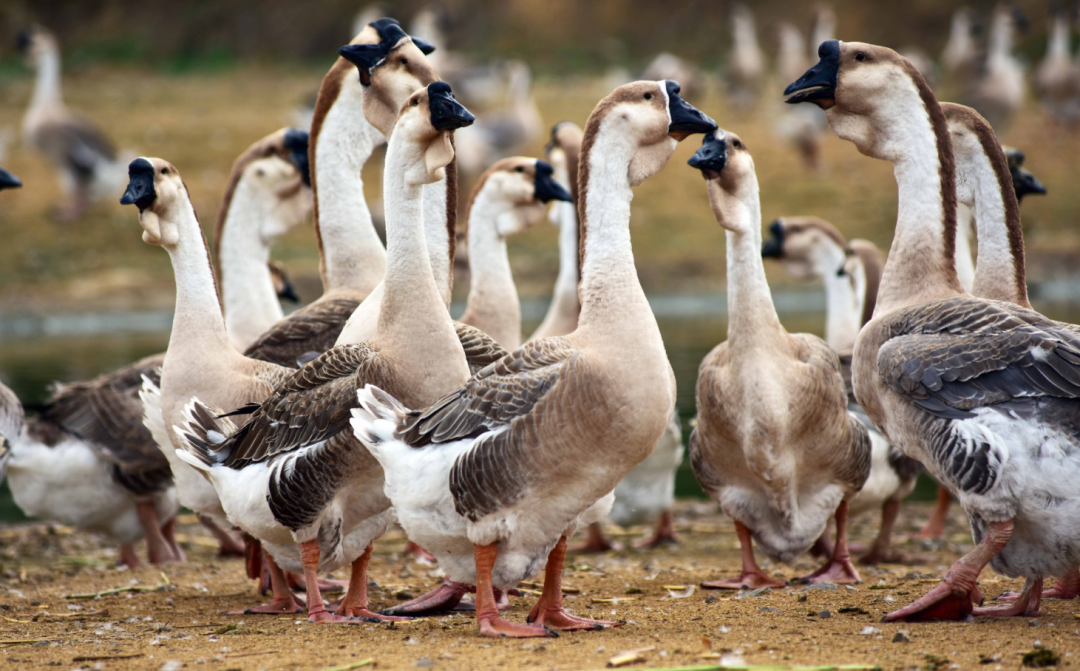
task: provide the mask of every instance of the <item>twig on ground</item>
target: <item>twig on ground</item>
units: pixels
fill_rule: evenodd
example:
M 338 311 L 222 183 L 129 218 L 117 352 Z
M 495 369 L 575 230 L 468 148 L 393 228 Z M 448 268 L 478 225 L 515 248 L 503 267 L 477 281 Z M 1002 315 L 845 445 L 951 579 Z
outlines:
M 120 660 L 137 658 L 145 656 L 143 653 L 134 653 L 136 654 L 116 655 L 108 655 L 84 656 L 74 657 L 72 661 L 75 662 L 100 661 L 105 660 Z
M 325 669 L 325 671 L 347 671 L 376 663 L 374 658 L 369 658 L 364 660 L 346 665 L 338 666 Z
M 168 588 L 171 584 L 166 574 L 161 572 L 162 582 L 153 586 L 141 586 L 137 585 L 115 588 L 95 593 L 83 594 L 76 594 L 62 595 L 66 599 L 92 599 L 129 592 L 149 592 L 162 591 Z

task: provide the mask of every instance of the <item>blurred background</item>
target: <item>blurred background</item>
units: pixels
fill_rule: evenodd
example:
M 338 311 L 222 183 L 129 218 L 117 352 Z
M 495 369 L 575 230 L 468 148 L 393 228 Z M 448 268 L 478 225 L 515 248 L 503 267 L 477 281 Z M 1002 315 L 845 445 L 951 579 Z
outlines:
M 459 144 L 463 171 L 462 204 L 475 176 L 496 158 L 516 154 L 541 156 L 551 125 L 565 119 L 583 125 L 594 104 L 615 86 L 640 77 L 678 79 L 686 98 L 743 139 L 756 159 L 765 224 L 780 216 L 815 215 L 834 223 L 847 238 L 865 237 L 887 250 L 896 216 L 896 191 L 889 164 L 864 157 L 829 132 L 817 110 L 784 106 L 781 90 L 815 62 L 816 44 L 831 37 L 882 44 L 902 51 L 924 72 L 940 99 L 974 104 L 993 122 L 1002 142 L 1021 149 L 1049 195 L 1026 199 L 1022 207 L 1031 291 L 1035 306 L 1055 318 L 1079 322 L 1080 192 L 1075 185 L 1080 166 L 1080 57 L 1075 55 L 1078 5 L 1025 1 L 1009 6 L 986 2 L 765 2 L 606 0 L 460 0 L 403 2 L 176 0 L 164 3 L 129 0 L 8 0 L 0 5 L 0 165 L 20 177 L 25 187 L 0 193 L 0 376 L 28 405 L 41 401 L 50 381 L 86 379 L 166 347 L 174 292 L 171 266 L 163 250 L 142 243 L 135 210 L 117 204 L 123 185 L 73 216 L 56 168 L 24 137 L 23 122 L 35 84 L 35 69 L 16 49 L 18 31 L 36 24 L 54 33 L 62 62 L 61 90 L 66 106 L 101 130 L 124 156 L 160 156 L 180 169 L 209 235 L 233 160 L 255 140 L 285 125 L 306 126 L 318 85 L 342 46 L 369 20 L 393 15 L 410 33 L 436 44 L 435 64 L 467 107 L 508 132 Z M 632 230 L 639 273 L 660 320 L 679 385 L 679 408 L 688 436 L 698 362 L 726 335 L 723 232 L 714 221 L 700 175 L 685 165 L 697 142 L 686 142 L 664 170 L 635 191 Z M 557 228 L 544 222 L 510 239 L 511 260 L 529 334 L 545 313 L 558 267 Z M 767 263 L 778 309 L 787 329 L 823 334 L 825 299 L 821 286 L 795 282 Z M 309 225 L 288 233 L 274 248 L 303 300 L 320 295 L 317 245 Z M 381 151 L 365 167 L 365 192 L 377 214 L 380 197 Z M 468 291 L 467 265 L 462 257 L 454 294 L 456 316 Z M 698 492 L 687 469 L 680 474 L 679 494 Z M 0 499 L 0 518 L 14 514 Z

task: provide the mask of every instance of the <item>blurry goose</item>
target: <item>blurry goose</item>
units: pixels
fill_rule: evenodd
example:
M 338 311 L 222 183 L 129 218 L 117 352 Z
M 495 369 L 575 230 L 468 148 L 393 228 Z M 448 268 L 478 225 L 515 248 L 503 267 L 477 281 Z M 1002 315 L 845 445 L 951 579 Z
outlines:
M 810 51 L 809 55 L 812 63 L 818 47 L 821 43 L 836 38 L 836 16 L 834 11 L 831 6 L 826 2 L 817 2 L 814 6 L 814 24 L 811 32 L 810 41 Z
M 507 64 L 509 106 L 480 114 L 475 125 L 455 137 L 459 166 L 468 175 L 477 175 L 496 160 L 519 152 L 538 141 L 544 132 L 543 121 L 531 90 L 531 71 L 524 62 L 514 61 Z
M 674 408 L 674 381 L 658 328 L 635 272 L 628 225 L 631 188 L 662 168 L 682 137 L 716 128 L 712 121 L 680 99 L 676 82 L 635 82 L 618 88 L 596 106 L 586 125 L 579 176 L 579 210 L 583 248 L 581 291 L 582 308 L 578 329 L 567 336 L 531 341 L 477 374 L 467 385 L 424 410 L 412 411 L 373 385 L 360 391 L 361 409 L 354 411 L 353 430 L 384 467 L 388 494 L 408 535 L 433 553 L 451 580 L 477 584 L 476 615 L 482 635 L 519 637 L 552 636 L 550 629 L 593 629 L 610 624 L 572 616 L 563 609 L 560 584 L 567 537 L 590 514 L 602 514 L 619 479 L 651 452 Z M 539 571 L 546 561 L 544 589 L 525 626 L 504 621 L 496 610 L 494 588 L 507 589 Z
M 840 355 L 842 374 L 848 396 L 848 410 L 863 423 L 869 434 L 871 445 L 871 471 L 866 483 L 850 502 L 850 513 L 856 514 L 880 507 L 882 519 L 878 534 L 868 552 L 860 558 L 860 563 L 867 564 L 901 560 L 902 556 L 891 549 L 891 534 L 903 500 L 911 493 L 922 470 L 921 464 L 907 457 L 884 438 L 857 404 L 851 388 L 851 357 L 858 331 L 872 316 L 884 261 L 879 249 L 871 241 L 855 239 L 848 242 L 832 224 L 815 217 L 785 217 L 774 222 L 770 227 L 771 236 L 762 246 L 762 257 L 778 259 L 791 276 L 804 280 L 819 278 L 824 282 L 827 299 L 825 342 Z M 832 551 L 827 542 L 821 547 L 824 552 Z
M 970 96 L 970 103 L 996 128 L 1006 123 L 1024 102 L 1028 90 L 1024 75 L 1024 67 L 1013 54 L 1015 32 L 1018 27 L 1026 30 L 1027 21 L 1019 7 L 1005 3 L 997 5 L 993 13 L 988 41 L 988 53 L 982 74 L 976 81 Z
M 973 10 L 969 7 L 959 7 L 952 15 L 948 40 L 942 52 L 941 61 L 946 71 L 951 75 L 958 78 L 967 76 L 974 71 L 978 61 L 979 53 L 973 35 L 975 28 Z
M 1033 311 L 1010 303 L 969 296 L 958 283 L 953 260 L 957 195 L 954 156 L 947 120 L 928 86 L 913 67 L 892 50 L 870 44 L 832 42 L 819 49 L 821 61 L 785 91 L 789 102 L 812 102 L 824 108 L 835 134 L 854 143 L 861 153 L 892 161 L 899 190 L 898 220 L 873 319 L 859 332 L 852 371 L 856 396 L 875 424 L 906 454 L 921 461 L 933 476 L 952 490 L 969 516 L 977 547 L 954 564 L 942 583 L 914 603 L 888 615 L 886 619 L 962 619 L 970 615 L 1038 614 L 1043 577 L 1071 572 L 1080 553 L 1080 532 L 1074 522 L 1080 513 L 1080 450 L 1073 430 L 1080 404 L 1080 335 Z M 1017 602 L 1003 608 L 973 609 L 979 572 L 989 563 L 997 572 L 1028 579 Z
M 796 148 L 805 167 L 815 171 L 820 165 L 820 154 L 824 122 L 820 114 L 815 110 L 800 108 L 778 110 L 775 126 L 775 131 L 779 139 L 792 144 Z M 799 76 L 805 71 L 809 64 L 805 39 L 799 29 L 787 22 L 782 22 L 779 26 L 779 48 L 777 58 L 777 69 L 784 82 Z
M 1068 12 L 1060 5 L 1051 5 L 1051 24 L 1046 54 L 1036 71 L 1035 79 L 1037 89 L 1046 110 L 1058 123 L 1068 126 L 1074 125 L 1080 117 L 1080 64 L 1073 62 L 1071 51 L 1071 33 Z
M 96 126 L 68 110 L 62 101 L 60 52 L 55 36 L 43 28 L 35 26 L 19 33 L 17 43 L 18 50 L 25 54 L 36 71 L 36 78 L 33 96 L 23 120 L 22 131 L 25 144 L 38 150 L 60 170 L 62 187 L 72 198 L 60 210 L 60 215 L 68 221 L 79 218 L 91 200 L 104 196 L 111 196 L 123 185 L 124 167 L 111 140 Z
M 821 339 L 809 334 L 789 334 L 780 323 L 773 305 L 762 262 L 759 194 L 753 159 L 739 137 L 717 130 L 689 161 L 703 172 L 715 218 L 726 229 L 729 319 L 727 341 L 717 346 L 701 363 L 697 385 L 698 424 L 690 439 L 690 459 L 697 481 L 734 521 L 744 560 L 739 577 L 702 583 L 703 587 L 729 589 L 775 587 L 786 584 L 765 574 L 754 560 L 752 538 L 772 560 L 790 562 L 809 550 L 825 530 L 830 516 L 836 516 L 837 536 L 834 552 L 825 565 L 801 580 L 807 582 L 855 583 L 861 579 L 848 554 L 845 531 L 850 501 L 866 482 L 871 466 L 871 445 L 865 426 L 847 411 L 847 397 L 837 354 Z
M 731 100 L 736 107 L 744 110 L 752 107 L 756 104 L 760 88 L 763 83 L 766 65 L 764 55 L 758 44 L 754 18 L 751 11 L 746 5 L 736 4 L 732 10 L 731 22 L 733 44 L 730 59 L 729 84 Z
M 777 70 L 783 81 L 793 80 L 801 75 L 809 65 L 806 41 L 801 31 L 790 22 L 784 21 L 779 24 L 777 29 L 778 33 Z
M 4 481 L 10 456 L 10 443 L 19 435 L 24 419 L 22 406 L 17 396 L 7 386 L 0 383 L 0 484 Z M 20 188 L 23 184 L 16 176 L 0 167 L 0 190 L 12 188 Z
M 317 622 L 338 622 L 357 616 L 401 619 L 376 615 L 368 609 L 366 568 L 374 542 L 395 519 L 384 492 L 380 466 L 348 430 L 348 408 L 355 406 L 357 389 L 375 382 L 416 403 L 428 403 L 467 380 L 470 372 L 459 339 L 433 276 L 425 241 L 422 186 L 445 178 L 444 169 L 454 159 L 450 132 L 472 122 L 473 116 L 456 102 L 447 83 L 435 82 L 413 94 L 402 107 L 389 142 L 384 175 L 384 200 L 387 205 L 388 255 L 381 310 L 374 337 L 363 343 L 334 347 L 276 385 L 266 400 L 240 412 L 252 417 L 237 430 L 221 412 L 235 406 L 209 405 L 199 396 L 187 404 L 178 429 L 184 438 L 181 458 L 204 471 L 217 489 L 224 509 L 232 521 L 259 540 L 278 560 L 295 559 L 296 543 L 308 586 L 316 583 L 318 572 L 353 563 L 350 589 L 337 615 L 327 611 L 317 590 L 309 592 L 308 619 Z
M 654 80 L 669 79 L 679 81 L 682 88 L 681 96 L 692 99 L 704 94 L 704 81 L 700 70 L 691 63 L 668 52 L 664 52 L 657 55 L 642 71 L 641 79 Z
M 459 321 L 485 333 L 504 349 L 516 349 L 522 341 L 520 305 L 509 262 L 506 241 L 508 236 L 523 230 L 544 217 L 544 205 L 551 201 L 572 202 L 570 193 L 553 179 L 553 167 L 545 161 L 521 157 L 499 160 L 481 176 L 474 188 L 469 207 L 468 243 L 469 247 L 470 285 L 466 309 Z

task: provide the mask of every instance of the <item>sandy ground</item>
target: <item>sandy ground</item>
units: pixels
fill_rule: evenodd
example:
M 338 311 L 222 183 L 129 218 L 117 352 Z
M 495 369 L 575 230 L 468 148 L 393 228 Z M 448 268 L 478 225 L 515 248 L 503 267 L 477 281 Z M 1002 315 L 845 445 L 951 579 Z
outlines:
M 883 624 L 880 616 L 928 590 L 956 557 L 972 545 L 960 512 L 954 509 L 945 543 L 904 543 L 913 563 L 862 569 L 863 584 L 811 590 L 800 585 L 758 595 L 684 589 L 710 578 L 733 575 L 739 565 L 733 526 L 708 502 L 679 503 L 675 522 L 682 544 L 650 552 L 632 549 L 569 558 L 564 580 L 569 609 L 583 615 L 626 621 L 625 627 L 597 632 L 565 633 L 557 639 L 495 640 L 478 637 L 471 613 L 460 613 L 394 625 L 312 625 L 302 617 L 223 615 L 223 611 L 259 602 L 239 560 L 216 559 L 211 542 L 189 516 L 180 536 L 190 556 L 187 564 L 129 570 L 112 568 L 116 552 L 97 538 L 42 524 L 0 528 L 0 668 L 183 669 L 360 669 L 363 662 L 380 669 L 601 669 L 622 652 L 642 649 L 641 660 L 624 668 L 655 668 L 752 664 L 776 666 L 862 664 L 886 669 L 1020 669 L 1023 655 L 1043 646 L 1060 656 L 1060 668 L 1080 668 L 1080 603 L 1046 601 L 1040 618 L 987 618 L 968 623 Z M 380 608 L 439 584 L 439 571 L 401 556 L 405 538 L 397 531 L 377 543 L 370 576 L 374 604 Z M 930 510 L 926 504 L 907 506 L 898 527 L 903 538 L 916 529 Z M 980 584 L 988 598 L 1022 584 L 986 572 Z M 853 521 L 853 540 L 866 543 L 873 537 L 878 517 L 867 515 Z M 813 568 L 813 561 L 804 558 L 798 565 L 768 567 L 774 575 L 792 578 Z M 536 597 L 515 598 L 507 619 L 522 622 Z M 86 599 L 70 596 L 126 587 L 151 588 Z M 617 540 L 627 545 L 646 529 L 618 532 Z M 910 640 L 893 642 L 902 629 Z

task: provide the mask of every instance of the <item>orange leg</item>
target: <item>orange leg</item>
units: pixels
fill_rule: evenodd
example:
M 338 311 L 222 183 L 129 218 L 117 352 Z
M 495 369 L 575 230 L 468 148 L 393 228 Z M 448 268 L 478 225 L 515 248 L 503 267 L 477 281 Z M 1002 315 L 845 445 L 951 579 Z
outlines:
M 228 531 L 222 528 L 211 518 L 205 515 L 200 515 L 199 518 L 200 523 L 215 536 L 219 544 L 218 557 L 246 557 L 246 551 L 244 546 Z
M 978 576 L 987 563 L 1006 546 L 1014 530 L 1014 522 L 1010 521 L 990 523 L 987 534 L 975 548 L 956 562 L 939 585 L 915 602 L 886 616 L 886 621 L 908 620 L 913 621 L 936 619 L 961 620 L 973 612 L 973 597 L 981 601 L 977 586 Z
M 412 541 L 408 541 L 402 553 L 406 556 L 412 556 L 421 563 L 425 563 L 433 566 L 437 564 L 437 560 L 432 554 L 422 547 Z
M 608 541 L 604 536 L 601 524 L 598 522 L 594 522 L 587 527 L 585 542 L 571 549 L 573 553 L 595 554 L 620 549 L 620 548 Z
M 137 568 L 141 566 L 141 562 L 138 557 L 132 544 L 122 544 L 119 549 L 118 566 L 126 566 L 130 568 Z
M 498 553 L 498 544 L 492 544 L 485 546 L 473 545 L 477 576 L 476 616 L 480 632 L 483 636 L 520 638 L 529 637 L 556 637 L 557 633 L 545 627 L 521 625 L 506 621 L 499 615 L 492 583 L 492 572 Z
M 225 612 L 231 615 L 264 614 L 290 614 L 304 612 L 293 596 L 287 584 L 284 572 L 276 563 L 270 554 L 262 551 L 260 545 L 256 545 L 262 560 L 260 564 L 264 565 L 269 575 L 269 580 L 273 595 L 271 602 L 254 607 Z
M 742 558 L 742 574 L 737 578 L 704 582 L 700 585 L 705 588 L 726 589 L 751 589 L 763 587 L 783 587 L 787 583 L 767 576 L 754 559 L 752 537 L 749 529 L 736 519 L 735 524 L 736 533 L 740 543 Z
M 377 614 L 368 609 L 367 579 L 367 568 L 372 552 L 372 544 L 369 543 L 363 554 L 353 562 L 348 590 L 338 610 L 338 614 L 347 617 L 360 617 L 377 621 L 407 621 L 413 619 L 408 617 L 397 617 Z
M 847 501 L 843 500 L 838 507 L 835 514 L 837 537 L 832 556 L 821 568 L 809 575 L 798 580 L 804 583 L 831 582 L 840 584 L 861 582 L 860 575 L 851 561 L 847 543 L 846 527 L 849 505 Z
M 1027 580 L 1024 588 L 1015 601 L 1008 605 L 973 609 L 973 614 L 977 616 L 992 616 L 1003 617 L 1014 616 L 1035 617 L 1039 616 L 1041 607 L 1043 578 Z
M 136 502 L 136 511 L 146 539 L 149 561 L 153 564 L 167 563 L 177 561 L 161 529 L 160 519 L 152 501 L 147 500 Z
M 317 588 L 318 582 L 317 572 L 320 555 L 320 550 L 317 539 L 300 543 L 300 552 L 304 570 L 305 584 L 316 587 L 307 591 L 308 621 L 319 623 L 355 622 L 359 620 L 356 620 L 335 614 L 327 610 L 321 594 Z
M 948 510 L 952 501 L 952 497 L 948 489 L 938 484 L 936 506 L 930 518 L 922 530 L 915 534 L 912 538 L 931 539 L 938 539 L 944 537 Z
M 182 562 L 186 562 L 186 556 L 179 544 L 176 538 L 175 533 L 176 519 L 175 516 L 168 520 L 162 528 L 162 533 L 172 552 L 177 561 Z
M 1041 599 L 1075 599 L 1080 593 L 1080 570 L 1074 569 L 1058 579 L 1053 587 L 1042 592 Z M 1001 601 L 1015 601 L 1022 597 L 1024 593 L 1006 592 L 995 599 Z
M 635 547 L 646 549 L 654 549 L 666 544 L 677 544 L 679 540 L 675 533 L 673 523 L 673 517 L 670 510 L 665 510 L 659 517 L 653 535 L 649 538 L 639 543 L 635 543 Z
M 860 558 L 860 564 L 869 565 L 885 562 L 904 562 L 909 560 L 903 553 L 891 548 L 891 538 L 893 529 L 901 507 L 901 501 L 890 499 L 882 504 L 882 520 L 878 535 L 867 553 Z
M 600 621 L 577 617 L 570 614 L 564 609 L 561 588 L 561 580 L 566 550 L 566 537 L 562 536 L 550 553 L 545 570 L 545 580 L 543 590 L 539 600 L 530 612 L 527 622 L 566 631 L 579 630 L 597 630 L 605 628 L 623 626 L 623 622 Z

